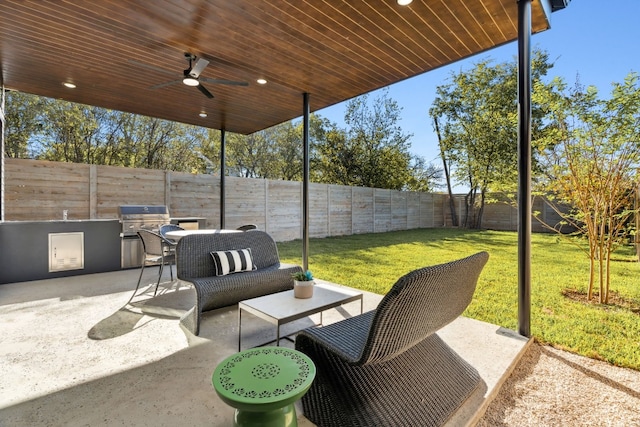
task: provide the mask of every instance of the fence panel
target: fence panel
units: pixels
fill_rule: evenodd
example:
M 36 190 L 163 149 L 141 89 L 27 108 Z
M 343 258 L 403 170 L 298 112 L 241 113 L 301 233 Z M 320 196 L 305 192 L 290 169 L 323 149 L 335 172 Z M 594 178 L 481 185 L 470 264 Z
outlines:
M 348 235 L 352 234 L 352 194 L 351 187 L 338 185 L 329 185 L 330 215 L 331 220 L 330 222 L 329 235 Z
M 309 231 L 310 237 L 325 237 L 330 235 L 329 229 L 330 225 L 330 219 L 329 186 L 322 184 L 309 183 Z
M 225 228 L 236 228 L 244 224 L 254 224 L 263 231 L 266 227 L 265 208 L 267 204 L 267 189 L 264 180 L 248 180 L 236 177 L 227 177 L 225 180 Z M 219 190 L 216 200 L 217 207 L 215 211 L 219 212 Z M 219 219 L 217 223 L 219 227 Z
M 31 160 L 5 159 L 6 174 L 5 189 L 5 202 L 4 206 L 6 219 L 27 220 L 37 221 L 44 220 L 62 220 L 63 210 L 68 210 L 68 219 L 85 219 L 90 213 L 90 189 L 89 182 L 90 170 L 89 165 L 80 165 Z
M 97 215 L 99 219 L 118 218 L 118 207 L 122 205 L 136 204 L 141 205 L 165 205 L 165 172 L 160 170 L 134 169 L 121 167 L 97 166 Z
M 301 238 L 301 222 L 302 224 L 301 204 L 302 182 L 278 181 L 268 181 L 267 223 L 266 230 L 274 239 L 280 241 L 287 241 Z
M 381 189 L 374 189 L 374 232 L 386 232 L 391 230 L 391 190 Z
M 371 233 L 375 231 L 374 224 L 375 226 L 375 189 L 363 187 L 353 187 L 352 206 L 352 230 L 354 234 Z
M 206 217 L 208 227 L 216 228 L 220 226 L 220 176 L 152 170 L 16 159 L 5 159 L 5 219 L 9 221 L 41 221 L 62 219 L 62 210 L 68 210 L 68 219 L 118 219 L 117 207 L 126 204 L 166 204 L 173 217 Z M 423 193 L 310 183 L 309 225 L 311 237 L 320 237 L 410 229 L 451 226 L 448 195 L 440 193 Z M 243 224 L 252 223 L 272 234 L 278 242 L 302 237 L 302 184 L 298 182 L 226 177 L 225 226 L 231 229 Z M 486 204 L 482 225 L 485 229 L 517 230 L 517 209 L 505 203 Z M 541 198 L 534 198 L 533 209 L 540 212 L 543 219 L 553 225 L 561 219 Z M 464 195 L 453 195 L 457 212 L 461 217 L 464 207 Z M 532 231 L 546 231 L 535 218 L 532 222 Z

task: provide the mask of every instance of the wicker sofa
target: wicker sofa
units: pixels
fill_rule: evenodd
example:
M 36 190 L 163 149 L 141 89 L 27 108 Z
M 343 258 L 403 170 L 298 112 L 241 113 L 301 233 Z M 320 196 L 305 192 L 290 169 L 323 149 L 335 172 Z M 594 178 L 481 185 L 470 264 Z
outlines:
M 414 426 L 435 427 L 444 425 L 472 393 L 487 389 L 477 371 L 448 346 L 435 332 L 460 316 L 471 301 L 478 278 L 489 256 L 485 251 L 463 259 L 416 270 L 400 278 L 383 298 L 375 310 L 325 326 L 306 329 L 297 335 L 294 348 L 310 356 L 316 366 L 316 377 L 309 391 L 302 398 L 303 411 L 306 417 L 320 427 L 369 426 Z
M 178 279 L 193 285 L 196 293 L 196 304 L 181 319 L 181 324 L 195 335 L 200 335 L 200 320 L 202 312 L 236 304 L 240 301 L 293 288 L 293 279 L 290 274 L 303 270 L 300 266 L 281 264 L 276 244 L 270 235 L 260 230 L 250 230 L 245 232 L 213 234 L 196 234 L 183 237 L 178 243 L 176 249 L 176 267 Z M 241 250 L 247 248 L 251 250 L 253 264 L 255 269 L 223 275 L 216 275 L 216 268 L 211 253 L 219 251 Z

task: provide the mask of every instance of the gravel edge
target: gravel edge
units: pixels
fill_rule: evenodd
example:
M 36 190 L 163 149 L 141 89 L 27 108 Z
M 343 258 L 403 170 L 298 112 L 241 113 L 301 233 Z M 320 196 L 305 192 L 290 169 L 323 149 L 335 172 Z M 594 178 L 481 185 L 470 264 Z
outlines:
M 640 425 L 640 371 L 616 367 L 606 363 L 536 343 L 532 343 L 483 416 L 475 426 L 480 427 L 567 426 L 623 426 Z

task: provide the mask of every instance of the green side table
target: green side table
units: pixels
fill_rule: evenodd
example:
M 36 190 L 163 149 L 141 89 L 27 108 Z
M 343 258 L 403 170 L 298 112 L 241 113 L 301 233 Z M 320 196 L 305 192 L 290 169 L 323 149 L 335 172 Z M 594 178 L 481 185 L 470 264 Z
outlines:
M 294 403 L 306 393 L 314 380 L 316 369 L 312 361 L 304 354 L 298 351 L 282 347 L 260 347 L 243 351 L 226 358 L 216 368 L 212 377 L 213 386 L 218 395 L 225 403 L 235 408 L 234 426 L 290 427 L 298 425 Z

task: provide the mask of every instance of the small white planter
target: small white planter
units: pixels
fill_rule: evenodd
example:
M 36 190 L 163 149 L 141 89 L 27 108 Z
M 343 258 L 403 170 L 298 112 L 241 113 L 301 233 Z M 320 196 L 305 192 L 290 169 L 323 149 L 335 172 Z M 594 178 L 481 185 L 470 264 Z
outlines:
M 294 297 L 304 299 L 313 297 L 314 282 L 313 280 L 309 281 L 302 281 L 294 280 Z

